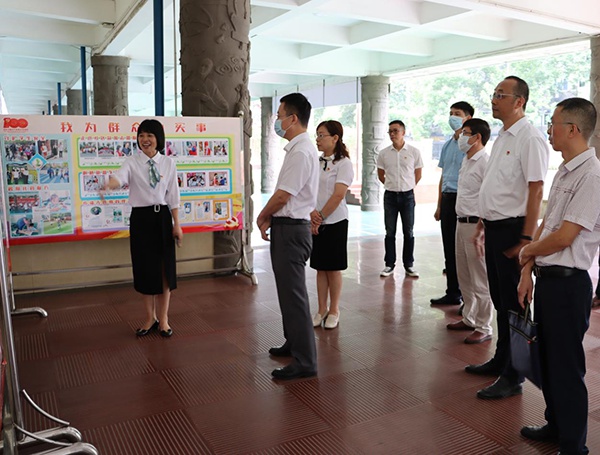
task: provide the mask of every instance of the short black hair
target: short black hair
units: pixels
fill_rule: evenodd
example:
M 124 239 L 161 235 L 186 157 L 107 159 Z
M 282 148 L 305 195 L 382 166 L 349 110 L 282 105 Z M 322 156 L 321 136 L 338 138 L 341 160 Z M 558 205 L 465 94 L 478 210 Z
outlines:
M 460 101 L 451 105 L 451 108 L 463 111 L 466 114 L 472 117 L 473 116 L 475 111 L 473 106 L 468 103 L 464 101 Z
M 522 79 L 516 76 L 512 75 L 505 78 L 505 80 L 512 80 L 516 81 L 516 86 L 514 91 L 514 95 L 517 95 L 521 97 L 525 100 L 523 107 L 523 111 L 525 111 L 529 96 L 529 88 L 527 82 Z
M 480 134 L 482 139 L 482 144 L 485 146 L 489 140 L 491 132 L 488 122 L 482 119 L 476 118 L 472 118 L 467 120 L 463 124 L 462 128 L 469 127 L 472 134 Z
M 303 127 L 307 127 L 310 119 L 312 106 L 306 97 L 300 93 L 292 93 L 281 97 L 280 103 L 284 104 L 284 110 L 289 115 L 295 114 Z
M 141 149 L 139 142 L 139 136 L 142 132 L 152 134 L 156 137 L 157 143 L 157 151 L 164 155 L 165 139 L 165 134 L 163 125 L 158 120 L 152 119 L 146 119 L 140 123 L 137 132 L 137 138 L 136 138 L 138 147 Z
M 564 100 L 558 103 L 556 108 L 560 107 L 565 117 L 569 117 L 564 120 L 572 120 L 580 130 L 583 137 L 584 137 L 588 142 L 594 132 L 597 119 L 597 112 L 593 103 L 583 98 L 573 97 Z
M 393 120 L 389 123 L 389 127 L 390 126 L 394 124 L 396 124 L 398 125 L 404 129 L 404 131 L 406 131 L 406 127 L 403 121 L 399 120 Z

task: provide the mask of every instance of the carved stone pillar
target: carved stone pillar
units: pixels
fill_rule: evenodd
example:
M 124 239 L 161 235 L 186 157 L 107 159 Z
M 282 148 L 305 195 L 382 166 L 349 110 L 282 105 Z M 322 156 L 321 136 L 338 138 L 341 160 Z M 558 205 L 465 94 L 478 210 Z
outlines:
M 67 111 L 68 115 L 83 115 L 82 90 L 69 89 L 66 91 L 67 101 Z
M 261 137 L 261 193 L 266 194 L 273 193 L 277 181 L 276 168 L 279 137 L 275 134 L 273 126 L 274 122 L 273 101 L 273 97 L 261 97 L 261 128 L 262 132 Z
M 361 201 L 361 211 L 373 211 L 380 210 L 379 198 L 380 192 L 380 183 L 377 176 L 376 160 L 378 155 L 378 147 L 386 140 L 388 125 L 388 95 L 389 77 L 381 76 L 369 76 L 361 78 L 362 112 L 362 148 L 363 152 L 362 159 L 362 178 Z
M 182 100 L 182 115 L 190 116 L 237 117 L 239 112 L 244 113 L 244 136 L 243 140 L 244 154 L 246 225 L 247 229 L 252 230 L 253 210 L 251 198 L 253 190 L 252 175 L 250 161 L 250 142 L 252 122 L 248 86 L 250 47 L 249 31 L 250 25 L 250 0 L 181 0 L 180 13 Z M 228 231 L 214 233 L 214 255 L 226 254 L 240 251 L 241 239 L 241 231 Z M 215 268 L 232 267 L 237 261 L 236 257 L 215 260 Z M 252 250 L 249 244 L 246 249 L 248 259 L 252 264 Z
M 105 56 L 95 55 L 91 57 L 91 64 L 93 68 L 94 115 L 117 115 L 128 116 L 128 71 L 130 59 L 128 57 L 114 56 Z
M 591 52 L 591 65 L 590 78 L 591 82 L 590 87 L 590 100 L 595 106 L 597 111 L 600 112 L 600 37 L 592 37 L 590 42 Z M 595 131 L 590 141 L 591 146 L 595 147 L 597 156 L 600 158 L 600 118 L 597 122 Z

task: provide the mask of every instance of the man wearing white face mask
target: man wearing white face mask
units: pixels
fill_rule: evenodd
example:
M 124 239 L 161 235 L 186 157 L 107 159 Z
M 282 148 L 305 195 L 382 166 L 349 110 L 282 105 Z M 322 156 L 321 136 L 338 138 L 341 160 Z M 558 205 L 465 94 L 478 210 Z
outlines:
M 444 296 L 430 300 L 432 305 L 457 305 L 461 303 L 461 293 L 457 276 L 455 257 L 455 233 L 457 225 L 455 206 L 456 206 L 459 171 L 465 155 L 458 148 L 458 139 L 464 122 L 474 116 L 474 108 L 467 102 L 461 101 L 453 104 L 450 108 L 449 125 L 454 132 L 453 136 L 443 145 L 438 165 L 442 170 L 439 186 L 438 204 L 434 217 L 441 225 L 442 240 L 444 252 L 447 287 Z
M 463 316 L 462 320 L 447 325 L 448 330 L 469 330 L 473 332 L 463 340 L 468 344 L 477 344 L 491 339 L 492 333 L 493 306 L 489 291 L 485 259 L 479 255 L 472 240 L 479 220 L 479 189 L 481 185 L 489 156 L 485 151 L 485 146 L 490 136 L 490 128 L 487 122 L 481 119 L 474 118 L 464 121 L 461 134 L 458 139 L 458 146 L 464 158 L 459 174 L 456 208 L 457 217 L 456 242 L 456 260 L 458 280 L 464 301 Z
M 280 308 L 282 315 L 285 342 L 282 346 L 270 348 L 269 353 L 275 357 L 291 357 L 291 363 L 284 367 L 273 370 L 272 375 L 275 379 L 286 380 L 317 375 L 317 371 L 315 338 L 306 285 L 305 266 L 312 250 L 312 238 L 310 222 L 310 214 L 316 206 L 319 179 L 318 170 L 319 163 L 317 150 L 307 132 L 307 128 L 311 113 L 311 104 L 301 93 L 292 93 L 281 98 L 274 129 L 277 134 L 289 141 L 285 148 L 286 153 L 278 179 L 274 193 L 257 218 L 257 223 L 263 239 L 271 242 L 270 251 Z

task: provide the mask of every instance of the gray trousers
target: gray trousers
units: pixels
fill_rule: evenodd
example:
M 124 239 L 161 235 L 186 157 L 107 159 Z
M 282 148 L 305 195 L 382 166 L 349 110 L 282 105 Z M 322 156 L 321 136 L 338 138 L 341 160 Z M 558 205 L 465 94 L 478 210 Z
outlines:
M 275 278 L 280 308 L 282 314 L 285 343 L 290 349 L 295 364 L 308 369 L 317 370 L 315 337 L 312 321 L 306 284 L 305 271 L 306 263 L 310 256 L 312 245 L 312 237 L 309 224 L 287 224 L 298 221 L 284 218 L 273 218 L 270 233 L 271 242 L 270 247 L 271 260 Z

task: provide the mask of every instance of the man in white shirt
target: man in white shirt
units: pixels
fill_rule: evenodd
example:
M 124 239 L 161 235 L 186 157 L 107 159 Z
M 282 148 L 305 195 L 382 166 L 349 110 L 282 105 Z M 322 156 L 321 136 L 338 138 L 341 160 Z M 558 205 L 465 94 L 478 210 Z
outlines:
M 414 262 L 414 237 L 413 233 L 415 201 L 414 196 L 414 188 L 421 178 L 423 163 L 419 150 L 415 147 L 406 143 L 404 138 L 406 130 L 405 124 L 399 120 L 393 120 L 389 125 L 388 133 L 393 144 L 381 150 L 377 159 L 378 178 L 384 185 L 384 216 L 386 233 L 385 240 L 385 267 L 379 275 L 383 277 L 387 277 L 393 274 L 396 261 L 396 234 L 398 214 L 401 216 L 403 236 L 403 246 L 402 259 L 406 275 L 410 277 L 419 277 L 418 272 L 413 268 Z
M 534 241 L 521 250 L 520 262 L 523 267 L 518 290 L 519 301 L 531 302 L 533 286 L 532 273 L 536 275 L 534 313 L 539 329 L 538 333 L 542 379 L 542 390 L 546 404 L 544 416 L 547 422 L 544 426 L 525 426 L 520 433 L 530 440 L 559 442 L 560 453 L 582 455 L 590 453 L 586 445 L 588 410 L 588 397 L 585 382 L 585 353 L 582 342 L 590 321 L 592 285 L 588 272 L 600 243 L 600 163 L 596 157 L 595 149 L 588 145 L 596 124 L 597 113 L 593 103 L 581 98 L 571 98 L 558 103 L 548 126 L 549 140 L 554 150 L 561 151 L 564 160 L 554 178 L 544 219 L 534 235 Z
M 318 153 L 307 132 L 307 128 L 311 112 L 311 104 L 301 93 L 292 93 L 281 98 L 274 129 L 277 134 L 289 141 L 285 148 L 286 153 L 273 196 L 269 200 L 257 218 L 257 223 L 263 239 L 271 242 L 270 252 L 283 323 L 285 342 L 282 346 L 270 348 L 269 353 L 276 357 L 293 357 L 292 362 L 287 366 L 273 370 L 271 375 L 276 379 L 285 380 L 313 376 L 317 374 L 316 346 L 305 276 L 305 265 L 310 255 L 312 247 L 312 237 L 310 223 L 310 214 L 316 206 L 318 187 Z M 270 228 L 270 238 L 267 232 Z
M 529 88 L 525 81 L 515 76 L 509 76 L 497 85 L 491 97 L 493 117 L 502 121 L 503 126 L 493 146 L 479 194 L 480 219 L 475 240 L 482 253 L 485 236 L 485 256 L 490 294 L 497 313 L 498 337 L 494 357 L 484 364 L 467 366 L 466 371 L 473 374 L 500 376 L 493 384 L 477 392 L 477 397 L 485 399 L 499 399 L 522 393 L 523 376 L 513 368 L 510 353 L 510 336 L 507 311 L 520 309 L 517 292 L 520 275 L 518 256 L 521 248 L 530 243 L 538 222 L 543 194 L 543 183 L 548 168 L 549 150 L 543 134 L 529 123 L 524 114 L 529 95 Z

